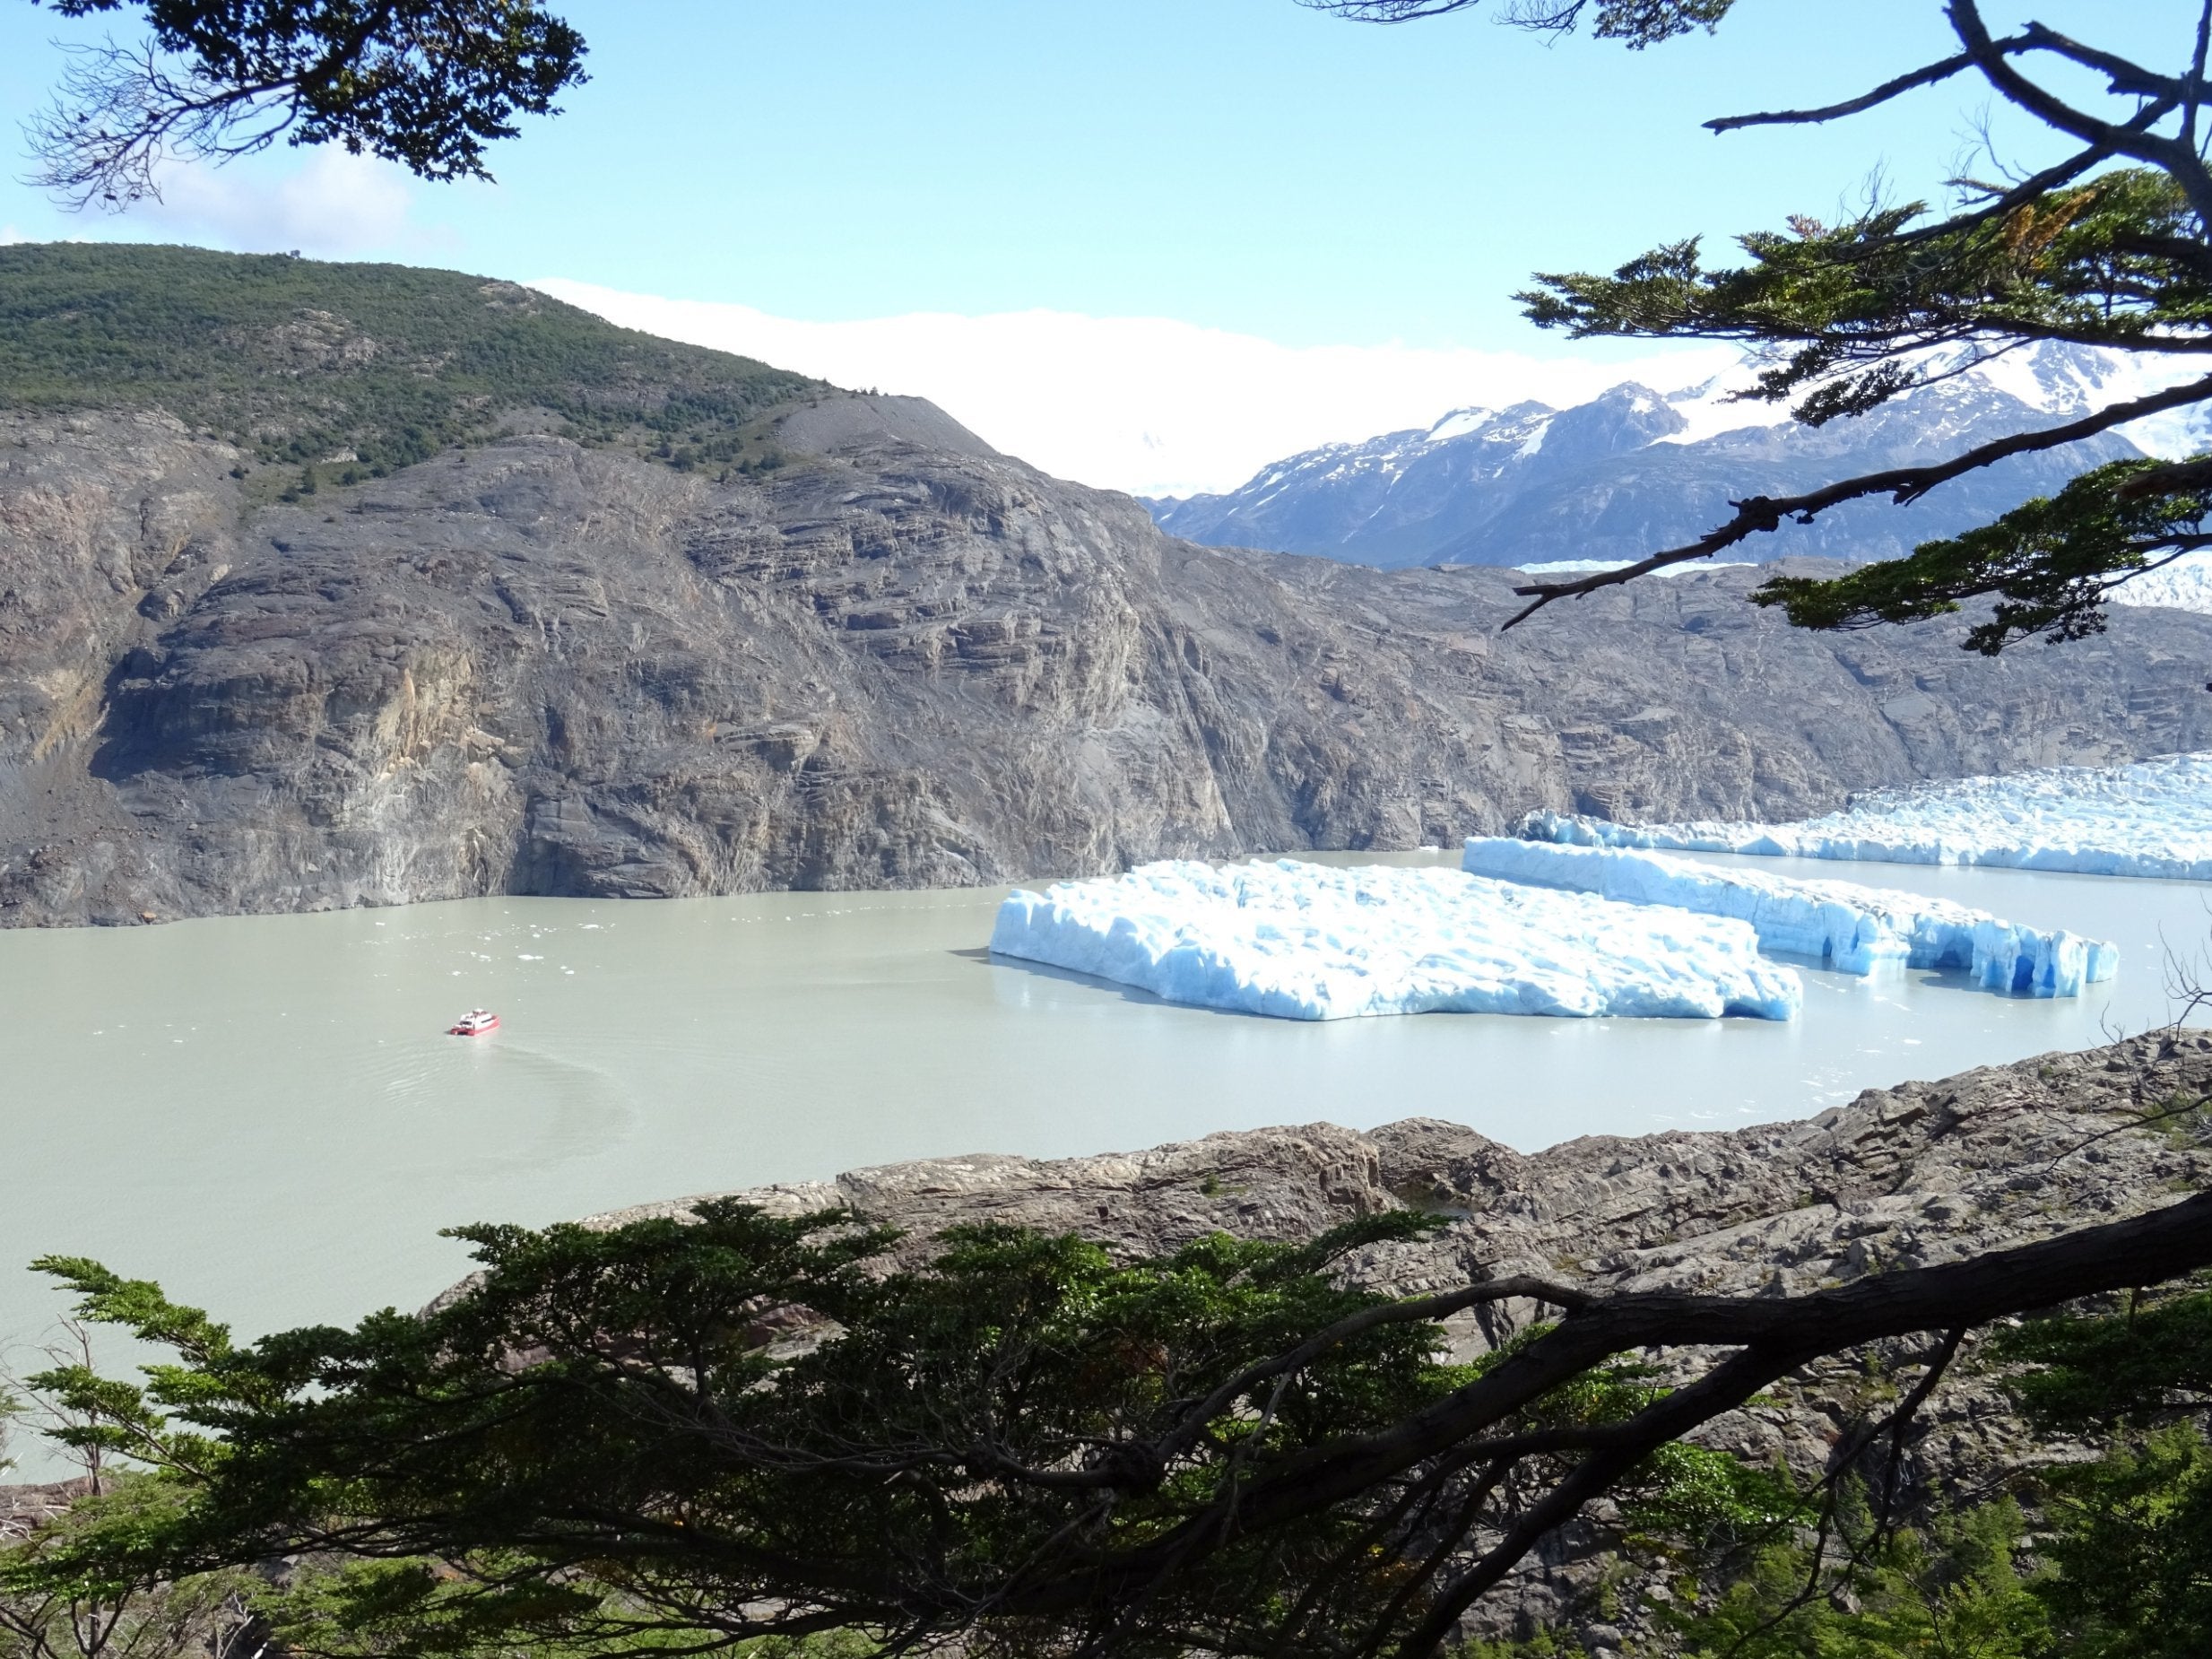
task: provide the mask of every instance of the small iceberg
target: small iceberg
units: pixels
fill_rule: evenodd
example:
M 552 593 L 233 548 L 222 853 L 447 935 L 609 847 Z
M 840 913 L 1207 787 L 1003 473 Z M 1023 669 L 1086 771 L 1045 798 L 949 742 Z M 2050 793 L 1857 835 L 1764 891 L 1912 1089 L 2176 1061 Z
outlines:
M 1516 831 L 1524 839 L 1579 845 L 1938 864 L 1986 865 L 2087 874 L 2212 881 L 2212 754 L 2196 752 L 2112 768 L 2057 768 L 1873 792 L 1856 798 L 1842 812 L 1787 825 L 1699 820 L 1652 826 L 1625 826 L 1595 818 L 1540 812 L 1525 819 Z
M 1590 894 L 1637 905 L 1670 907 L 1748 923 L 1765 950 L 1826 960 L 1837 969 L 1863 976 L 1887 966 L 1965 970 L 1982 989 L 2037 997 L 2078 997 L 2086 984 L 2111 979 L 2119 965 L 2116 946 L 2064 932 L 2031 929 L 1949 901 L 1839 882 L 1794 880 L 1756 870 L 1722 869 L 1664 853 L 1507 838 L 1473 838 L 1464 843 L 1462 868 L 1478 876 Z
M 1184 860 L 1144 864 L 1120 877 L 1055 883 L 1043 893 L 1016 890 L 1000 906 L 991 945 L 994 954 L 1036 961 L 1141 988 L 1170 1002 L 1306 1021 L 1430 1012 L 1712 1019 L 1731 1014 L 1787 1021 L 1802 1006 L 1802 984 L 1795 971 L 1763 959 L 1749 923 L 1491 880 L 1445 868 L 1327 867 L 1288 860 L 1222 868 Z

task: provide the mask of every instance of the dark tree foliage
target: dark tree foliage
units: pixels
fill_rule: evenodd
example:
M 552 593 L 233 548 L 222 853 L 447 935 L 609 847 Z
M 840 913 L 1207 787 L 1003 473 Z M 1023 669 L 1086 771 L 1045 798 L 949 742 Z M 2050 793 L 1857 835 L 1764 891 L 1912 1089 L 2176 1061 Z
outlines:
M 559 93 L 583 82 L 584 38 L 533 0 L 31 0 L 67 17 L 141 11 L 150 33 L 140 44 L 78 46 L 55 103 L 28 130 L 40 168 L 36 180 L 77 207 L 96 202 L 117 210 L 158 194 L 158 169 L 171 157 L 230 160 L 265 149 L 281 137 L 292 144 L 335 144 L 399 162 L 424 178 L 489 178 L 484 155 L 490 142 L 515 135 L 517 116 L 556 114 Z
M 776 408 L 824 391 L 821 384 L 751 360 L 621 329 L 533 291 L 455 273 L 385 265 L 334 265 L 277 256 L 234 256 L 194 248 L 82 244 L 0 247 L 0 410 L 159 408 L 276 466 L 325 468 L 319 483 L 355 482 L 328 465 L 380 475 L 454 446 L 490 438 L 510 411 L 555 415 L 581 441 L 617 443 L 674 466 L 759 466 L 776 459 L 767 417 Z
M 2212 5 L 2203 7 L 2170 69 L 2139 64 L 2034 22 L 1998 37 L 1975 0 L 1934 0 L 1948 22 L 1958 50 L 1835 105 L 1726 117 L 1706 123 L 1715 132 L 1841 120 L 1923 87 L 1966 83 L 2034 118 L 2065 147 L 2050 163 L 1986 180 L 1958 178 L 1951 205 L 1878 202 L 1835 224 L 1808 217 L 1739 239 L 1742 259 L 1710 264 L 1696 238 L 1659 248 L 1605 274 L 1542 274 L 1522 299 L 1532 321 L 1574 336 L 1739 341 L 1764 362 L 1746 396 L 1791 403 L 1793 414 L 1812 425 L 1862 413 L 1912 388 L 2041 340 L 2112 348 L 2148 360 L 2173 386 L 2046 429 L 1785 498 L 1748 497 L 1706 535 L 1615 571 L 1524 586 L 1522 620 L 1546 605 L 1723 551 L 1854 499 L 1884 495 L 1901 504 L 2008 456 L 2060 447 L 2143 416 L 2212 401 L 2212 182 L 2204 119 Z M 1968 632 L 1966 647 L 1991 655 L 2024 636 L 2072 640 L 2104 629 L 2104 604 L 2134 576 L 2204 545 L 2199 491 L 2212 476 L 2212 459 L 2104 469 L 1973 532 L 1827 581 L 1777 578 L 1753 595 L 1805 627 L 1844 629 L 1934 616 L 1987 603 L 1993 611 Z M 1639 48 L 1720 22 L 1727 0 L 1522 0 L 1497 13 L 1506 21 L 1561 31 L 1583 25 Z M 1472 8 L 1476 0 L 1306 0 L 1323 11 L 1392 23 Z M 2086 101 L 2054 90 L 2084 70 L 2104 83 L 2105 102 Z
M 1668 1650 L 1686 1659 L 2200 1659 L 2212 1623 L 2212 1296 L 2199 1282 L 2165 1292 L 2137 1292 L 2099 1312 L 2048 1316 L 1996 1332 L 1977 1357 L 2057 1455 L 2030 1460 L 2010 1476 L 2011 1491 L 1971 1488 L 1924 1500 L 1909 1520 L 1861 1479 L 1843 1481 L 1817 1525 L 1761 1529 L 1731 1552 L 1704 1551 L 1697 1592 L 1652 1610 Z M 1557 1640 L 1544 1637 L 1470 1651 L 1463 1659 L 1568 1659 Z
M 2190 1659 L 2203 1653 L 2212 1621 L 2212 1293 L 2199 1290 L 2159 1299 L 2133 1299 L 2125 1313 L 2104 1320 L 2050 1319 L 1999 1334 L 1995 1357 L 2025 1368 L 2008 1385 L 2021 1408 L 2043 1429 L 2112 1440 L 2107 1456 L 2048 1472 L 2042 1478 L 2053 1534 L 2042 1547 L 2054 1575 L 2039 1588 L 2072 1659 Z
M 205 1316 L 85 1260 L 42 1263 L 81 1294 L 81 1313 L 173 1351 L 140 1387 L 67 1365 L 31 1380 L 68 1421 L 60 1438 L 110 1464 L 144 1464 L 152 1486 L 109 1524 L 97 1513 L 0 1562 L 0 1594 L 56 1597 L 120 1583 L 177 1583 L 279 1557 L 349 1562 L 292 1623 L 307 1646 L 472 1654 L 545 1644 L 576 1655 L 700 1652 L 753 1638 L 853 1630 L 895 1649 L 957 1639 L 973 1651 L 1052 1655 L 1430 1655 L 1450 1641 L 1463 1612 L 1593 1498 L 1611 1493 L 1628 1528 L 1725 1541 L 1810 1518 L 1814 1496 L 1682 1438 L 1821 1355 L 1933 1333 L 1893 1419 L 1908 1421 L 1956 1354 L 1962 1330 L 1996 1316 L 2212 1264 L 2212 1196 L 1961 1264 L 1887 1272 L 1806 1296 L 1599 1295 L 1519 1277 L 1397 1301 L 1348 1287 L 1343 1260 L 1433 1224 L 1402 1211 L 1347 1225 L 1303 1247 L 1207 1238 L 1163 1257 L 1118 1264 L 1093 1244 L 985 1226 L 948 1233 L 933 1261 L 892 1270 L 891 1236 L 831 1212 L 782 1219 L 729 1201 L 611 1229 L 468 1228 L 484 1272 L 429 1314 L 285 1333 L 241 1348 Z M 1439 1320 L 1515 1299 L 1564 1310 L 1472 1365 L 1442 1363 Z M 1667 1388 L 1650 1367 L 1666 1352 L 1687 1379 Z
M 1506 0 L 1492 6 L 1492 13 L 1505 22 L 1547 32 L 1571 32 L 1587 18 L 1592 33 L 1600 39 L 1621 39 L 1635 49 L 1702 28 L 1710 29 L 1730 10 L 1735 0 Z M 1483 0 L 1299 0 L 1300 4 L 1363 22 L 1395 24 L 1475 8 Z
M 2008 1497 L 1937 1513 L 1917 1526 L 1885 1525 L 1861 1490 L 1852 1490 L 1830 1540 L 1839 1558 L 1822 1564 L 1810 1546 L 1792 1541 L 1770 1541 L 1712 1594 L 1661 1611 L 1660 1619 L 1684 1659 L 2082 1659 L 2060 1643 L 2041 1591 L 2046 1586 L 2020 1559 L 2027 1528 L 2019 1507 Z

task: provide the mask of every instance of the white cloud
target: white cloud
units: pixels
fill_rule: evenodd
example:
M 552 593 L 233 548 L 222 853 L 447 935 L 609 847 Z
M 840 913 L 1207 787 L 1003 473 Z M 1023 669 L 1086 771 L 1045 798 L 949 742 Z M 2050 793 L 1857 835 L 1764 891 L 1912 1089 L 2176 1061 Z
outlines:
M 0 225 L 0 246 L 11 245 L 26 242 L 30 239 L 23 234 L 16 225 L 11 224 Z
M 243 252 L 299 251 L 316 256 L 343 257 L 412 246 L 421 239 L 409 219 L 414 188 L 405 170 L 392 163 L 329 147 L 312 151 L 301 166 L 273 178 L 265 168 L 246 162 L 221 168 L 201 163 L 178 164 L 161 176 L 162 199 L 133 208 L 132 219 L 200 243 Z
M 1738 361 L 1733 349 L 1714 347 L 1610 364 L 1467 350 L 1423 350 L 1397 345 L 1290 348 L 1260 338 L 1160 318 L 1094 317 L 1043 310 L 972 317 L 927 313 L 845 323 L 796 322 L 734 304 L 674 300 L 550 278 L 534 286 L 627 327 L 753 357 L 844 386 L 927 396 L 995 446 L 1058 475 L 1151 496 L 1234 489 L 1271 460 L 1314 447 L 1433 422 L 1448 410 L 1470 404 L 1497 406 L 1530 398 L 1564 405 L 1633 378 L 1665 392 L 1706 379 Z

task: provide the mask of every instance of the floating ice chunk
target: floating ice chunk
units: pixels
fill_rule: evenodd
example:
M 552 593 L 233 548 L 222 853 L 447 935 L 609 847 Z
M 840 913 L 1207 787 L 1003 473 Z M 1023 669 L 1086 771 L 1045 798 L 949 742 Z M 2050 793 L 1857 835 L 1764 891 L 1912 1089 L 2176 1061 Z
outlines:
M 1746 923 L 1489 881 L 1444 868 L 1334 868 L 1286 860 L 1221 869 L 1192 861 L 1148 864 L 1117 878 L 1056 883 L 1042 894 L 1017 890 L 1001 904 L 991 944 L 994 953 L 1050 964 L 1141 988 L 1173 1002 L 1302 1020 L 1430 1012 L 1710 1018 L 1731 1014 L 1788 1020 L 1801 1006 L 1802 985 L 1793 971 L 1759 958 L 1756 934 Z
M 2062 931 L 2036 931 L 1949 901 L 1837 882 L 1793 880 L 1755 870 L 1721 869 L 1663 853 L 1476 837 L 1465 842 L 1462 867 L 1472 874 L 1744 920 L 1756 930 L 1763 949 L 1827 960 L 1839 970 L 1864 976 L 1886 966 L 1965 969 L 1984 989 L 2042 997 L 2079 995 L 2085 984 L 2110 979 L 2117 969 L 2117 947 Z
M 1792 824 L 1773 825 L 1722 821 L 1696 821 L 1652 826 L 1625 826 L 1593 818 L 1534 812 L 1517 830 L 1523 838 L 1574 844 L 1940 864 L 1989 865 L 2105 875 L 2212 881 L 2212 754 L 2197 752 L 2107 769 L 2060 768 L 1870 792 L 1836 813 Z

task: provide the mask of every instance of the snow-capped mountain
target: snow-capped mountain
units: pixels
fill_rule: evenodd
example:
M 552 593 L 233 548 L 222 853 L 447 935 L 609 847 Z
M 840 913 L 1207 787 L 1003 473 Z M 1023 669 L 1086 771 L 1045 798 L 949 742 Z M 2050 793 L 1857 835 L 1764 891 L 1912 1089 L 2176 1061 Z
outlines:
M 1730 517 L 1729 501 L 1754 494 L 1785 495 L 1878 468 L 1923 464 L 1990 439 L 2083 413 L 2186 377 L 2169 369 L 2161 378 L 2121 354 L 2047 343 L 2007 354 L 1923 386 L 1864 416 L 1805 428 L 1777 405 L 1730 401 L 1727 391 L 1748 376 L 1665 395 L 1630 382 L 1566 410 L 1535 403 L 1453 411 L 1432 426 L 1313 450 L 1271 465 L 1235 492 L 1148 502 L 1162 527 L 1193 541 L 1316 554 L 1376 566 L 1444 563 L 1518 566 L 1571 560 L 1626 560 L 1690 540 Z M 1732 550 L 1733 558 L 1760 560 L 1799 554 L 1866 560 L 1900 556 L 1919 542 L 1956 533 L 2058 486 L 2090 465 L 2138 454 L 2190 454 L 2210 439 L 2199 411 L 2147 420 L 2061 450 L 2015 457 L 1952 482 L 1904 508 L 1880 498 L 1852 504 Z

